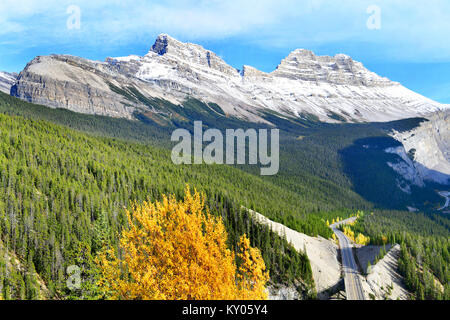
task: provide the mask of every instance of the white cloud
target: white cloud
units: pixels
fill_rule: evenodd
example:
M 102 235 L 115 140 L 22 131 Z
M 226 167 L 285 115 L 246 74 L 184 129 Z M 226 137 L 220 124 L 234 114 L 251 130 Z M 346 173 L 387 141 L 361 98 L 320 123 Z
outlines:
M 169 33 L 184 40 L 192 41 L 240 37 L 263 46 L 292 48 L 300 45 L 305 46 L 341 42 L 370 43 L 380 47 L 380 53 L 391 59 L 409 60 L 450 61 L 450 42 L 447 37 L 450 32 L 450 2 L 445 0 L 363 0 L 359 1 L 311 0 L 298 1 L 290 0 L 250 0 L 246 1 L 228 0 L 206 0 L 194 1 L 190 0 L 148 1 L 140 0 L 129 2 L 114 0 L 40 0 L 1 0 L 0 5 L 0 40 L 20 37 L 24 45 L 32 46 L 39 42 L 66 43 L 73 41 L 83 41 L 83 45 L 94 46 L 100 43 L 111 46 L 136 41 L 150 41 L 149 36 L 161 32 Z M 65 27 L 67 17 L 66 8 L 72 4 L 80 7 L 82 11 L 82 23 L 80 32 L 68 31 Z M 367 30 L 366 25 L 368 17 L 366 10 L 371 5 L 377 5 L 381 8 L 382 30 Z

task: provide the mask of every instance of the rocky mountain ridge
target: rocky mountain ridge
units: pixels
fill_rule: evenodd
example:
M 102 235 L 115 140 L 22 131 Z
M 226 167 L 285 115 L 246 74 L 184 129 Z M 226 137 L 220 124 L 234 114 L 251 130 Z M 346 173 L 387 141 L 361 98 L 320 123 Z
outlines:
M 148 53 L 142 57 L 134 55 L 116 58 L 108 58 L 102 62 L 64 55 L 41 56 L 32 60 L 20 74 L 17 81 L 11 90 L 11 94 L 27 101 L 53 107 L 66 108 L 77 112 L 131 118 L 135 112 L 156 112 L 147 101 L 155 98 L 167 100 L 181 107 L 186 98 L 192 97 L 204 102 L 217 104 L 227 116 L 233 116 L 253 122 L 266 122 L 263 114 L 270 113 L 282 117 L 301 118 L 314 117 L 325 122 L 349 122 L 386 121 L 424 115 L 447 108 L 442 105 L 413 92 L 398 84 L 369 71 L 360 63 L 343 54 L 333 56 L 317 56 L 311 51 L 299 49 L 288 55 L 272 73 L 265 73 L 247 65 L 240 70 L 235 69 L 214 53 L 198 45 L 181 42 L 163 33 L 158 37 Z M 141 96 L 146 99 L 135 99 Z

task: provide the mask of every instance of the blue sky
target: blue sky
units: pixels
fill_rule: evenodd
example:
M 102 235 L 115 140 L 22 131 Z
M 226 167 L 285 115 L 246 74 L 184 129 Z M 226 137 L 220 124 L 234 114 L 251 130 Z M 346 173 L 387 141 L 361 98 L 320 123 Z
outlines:
M 220 55 L 227 62 L 238 69 L 245 63 L 266 71 L 272 71 L 289 52 L 297 48 L 310 49 L 321 55 L 348 54 L 374 72 L 400 82 L 409 88 L 443 103 L 450 103 L 450 1 L 446 0 L 294 0 L 202 0 L 198 1 L 184 0 L 173 1 L 65 0 L 0 0 L 0 70 L 19 71 L 35 56 L 56 53 L 70 54 L 103 61 L 107 56 L 122 56 L 132 54 L 145 55 L 158 33 L 167 33 L 180 40 L 198 43 Z M 73 11 L 67 12 L 72 5 L 80 8 L 80 28 L 67 28 L 67 20 L 72 17 Z M 376 29 L 368 28 L 367 21 L 380 22 Z

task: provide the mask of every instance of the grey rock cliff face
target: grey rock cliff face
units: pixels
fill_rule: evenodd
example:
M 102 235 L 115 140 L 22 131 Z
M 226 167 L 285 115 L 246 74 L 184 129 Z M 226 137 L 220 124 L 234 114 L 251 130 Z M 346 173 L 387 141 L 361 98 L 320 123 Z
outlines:
M 412 160 L 408 162 L 408 166 L 409 172 L 422 180 L 429 180 L 443 184 L 450 185 L 450 111 L 436 113 L 428 117 L 428 121 L 422 122 L 420 126 L 410 131 L 404 132 L 394 132 L 393 137 L 403 144 L 403 154 L 408 153 Z M 421 185 L 421 183 L 417 183 L 417 179 L 407 179 L 412 181 L 417 185 Z
M 132 118 L 135 111 L 154 112 L 153 108 L 143 100 L 129 95 L 129 90 L 134 90 L 141 96 L 149 99 L 156 98 L 164 99 L 181 106 L 187 97 L 192 97 L 208 103 L 215 103 L 221 107 L 225 114 L 256 122 L 264 122 L 263 113 L 269 111 L 279 113 L 286 117 L 303 117 L 307 114 L 313 114 L 322 121 L 329 122 L 347 121 L 351 122 L 366 121 L 385 121 L 425 115 L 446 108 L 438 103 L 419 95 L 364 68 L 362 64 L 341 53 L 333 57 L 316 55 L 310 51 L 301 49 L 293 51 L 272 73 L 266 73 L 246 65 L 239 72 L 214 53 L 196 44 L 184 43 L 163 34 L 158 37 L 146 56 L 132 56 L 116 58 L 107 58 L 104 63 L 65 55 L 55 55 L 34 58 L 23 70 L 11 90 L 11 94 L 25 100 L 55 108 L 66 108 L 77 112 Z
M 54 108 L 64 108 L 81 113 L 103 115 L 118 117 L 130 118 L 135 106 L 126 104 L 124 97 L 111 90 L 110 84 L 117 83 L 116 73 L 114 67 L 71 56 L 62 56 L 54 55 L 52 56 L 38 57 L 31 61 L 20 74 L 16 83 L 11 90 L 12 95 L 33 103 L 45 105 Z M 129 82 L 125 76 L 119 79 L 122 84 Z

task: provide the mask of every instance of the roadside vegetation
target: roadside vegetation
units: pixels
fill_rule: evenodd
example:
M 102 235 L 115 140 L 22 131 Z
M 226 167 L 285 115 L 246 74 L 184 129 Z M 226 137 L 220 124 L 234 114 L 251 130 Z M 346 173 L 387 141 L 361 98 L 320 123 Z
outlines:
M 399 243 L 401 247 L 401 255 L 399 261 L 399 270 L 404 277 L 407 288 L 413 293 L 415 298 L 420 300 L 429 299 L 450 300 L 450 240 L 448 228 L 449 219 L 445 216 L 427 215 L 423 214 L 392 211 L 377 211 L 373 214 L 365 216 L 354 225 L 355 230 L 362 231 L 370 236 L 371 244 L 379 245 Z

